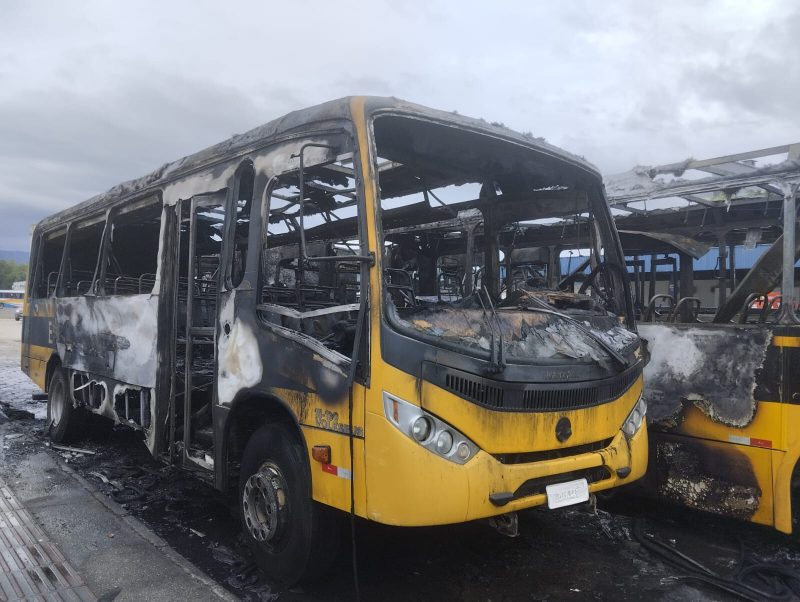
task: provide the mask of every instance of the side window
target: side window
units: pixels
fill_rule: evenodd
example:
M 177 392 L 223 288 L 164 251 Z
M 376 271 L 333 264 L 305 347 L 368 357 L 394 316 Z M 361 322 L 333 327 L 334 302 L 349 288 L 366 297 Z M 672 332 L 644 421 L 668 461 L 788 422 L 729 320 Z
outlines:
M 78 223 L 72 227 L 69 237 L 68 251 L 62 278 L 62 296 L 76 296 L 83 295 L 91 291 L 99 254 L 106 219 L 99 219 L 91 222 Z
M 352 356 L 358 305 L 362 293 L 360 279 L 361 263 L 347 260 L 347 256 L 362 255 L 357 206 L 357 196 L 352 155 L 345 155 L 333 160 L 305 168 L 304 175 L 303 229 L 308 262 L 301 262 L 301 236 L 299 172 L 293 171 L 274 178 L 268 191 L 263 212 L 266 217 L 265 247 L 262 254 L 262 284 L 259 309 L 263 319 L 300 332 L 317 340 L 327 347 L 348 357 Z M 315 261 L 320 257 L 329 258 L 323 261 Z
M 250 220 L 250 213 L 252 208 L 255 177 L 255 173 L 252 163 L 248 162 L 241 166 L 237 174 L 237 178 L 234 188 L 234 222 L 232 236 L 233 253 L 230 276 L 232 288 L 238 287 L 244 276 L 247 258 Z
M 131 295 L 151 292 L 154 285 L 157 268 L 161 219 L 161 204 L 152 204 L 145 207 L 115 216 L 111 222 L 110 241 L 107 255 L 104 278 L 104 294 L 109 295 Z
M 35 298 L 45 298 L 55 293 L 66 237 L 66 231 L 62 231 L 44 235 L 41 245 L 40 252 L 41 253 L 30 295 Z

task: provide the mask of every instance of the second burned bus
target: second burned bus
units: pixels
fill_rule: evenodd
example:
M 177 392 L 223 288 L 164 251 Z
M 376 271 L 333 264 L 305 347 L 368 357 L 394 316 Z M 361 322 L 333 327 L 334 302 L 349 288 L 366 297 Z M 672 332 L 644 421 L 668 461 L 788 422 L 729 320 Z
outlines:
M 546 503 L 552 508 L 587 501 L 592 493 L 630 482 L 642 476 L 648 463 L 639 340 L 635 332 L 624 258 L 597 171 L 588 163 L 539 140 L 476 120 L 391 99 L 358 97 L 339 100 L 297 112 L 174 163 L 42 221 L 34 230 L 21 366 L 49 395 L 48 427 L 58 441 L 81 436 L 81 415 L 89 411 L 141 430 L 152 455 L 190 469 L 222 490 L 236 491 L 245 533 L 263 570 L 287 583 L 301 580 L 330 559 L 338 510 L 390 525 L 436 525 L 499 516 Z M 586 274 L 580 289 L 559 274 L 561 251 L 583 248 Z M 537 246 L 537 229 L 559 219 L 572 234 L 555 246 Z

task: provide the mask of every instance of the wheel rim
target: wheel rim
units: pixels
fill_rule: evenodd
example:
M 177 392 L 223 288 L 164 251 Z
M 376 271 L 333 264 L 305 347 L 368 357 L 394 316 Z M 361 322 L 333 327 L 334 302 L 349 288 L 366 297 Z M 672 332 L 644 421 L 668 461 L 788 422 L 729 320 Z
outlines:
M 244 488 L 242 502 L 245 523 L 252 537 L 257 541 L 267 543 L 273 543 L 279 540 L 288 517 L 289 508 L 286 482 L 278 466 L 270 462 L 265 462 L 258 471 L 249 477 Z
M 52 426 L 58 426 L 62 420 L 65 410 L 66 396 L 64 382 L 58 379 L 53 385 L 50 395 L 50 421 Z

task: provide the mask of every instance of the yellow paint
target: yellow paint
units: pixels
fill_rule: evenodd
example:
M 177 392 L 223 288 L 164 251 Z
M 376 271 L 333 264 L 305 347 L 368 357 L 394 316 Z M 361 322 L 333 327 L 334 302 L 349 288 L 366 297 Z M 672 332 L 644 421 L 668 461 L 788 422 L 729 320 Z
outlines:
M 21 368 L 40 389 L 46 390 L 46 374 L 47 366 L 51 357 L 56 353 L 55 349 L 47 347 L 24 343 L 22 347 Z
M 321 463 L 313 460 L 309 461 L 312 481 L 312 496 L 314 500 L 347 512 L 350 512 L 350 480 L 323 471 Z M 327 445 L 331 447 L 331 464 L 340 467 L 351 470 L 349 439 L 347 435 L 304 426 L 302 430 L 306 442 L 308 458 L 311 458 L 311 451 L 314 445 Z M 354 483 L 355 488 L 356 514 L 364 516 L 365 501 L 366 495 L 364 474 L 359 474 L 357 467 Z M 364 465 L 364 439 L 354 438 L 353 443 L 353 453 L 354 463 L 356 467 Z
M 783 416 L 782 429 L 786 443 L 786 451 L 772 451 L 772 481 L 774 489 L 774 525 L 776 529 L 785 533 L 792 533 L 792 527 L 791 482 L 794 470 L 800 459 L 800 413 L 800 405 L 781 404 L 783 408 Z M 793 511 L 800 512 L 800 508 Z
M 646 427 L 642 428 L 629 443 L 619 430 L 641 392 L 641 379 L 621 398 L 598 407 L 571 412 L 530 414 L 496 412 L 481 408 L 429 383 L 419 386 L 415 378 L 385 363 L 381 354 L 380 330 L 383 299 L 379 293 L 382 255 L 378 240 L 376 175 L 369 157 L 368 125 L 363 98 L 354 98 L 351 103 L 364 179 L 366 225 L 369 249 L 375 254 L 376 264 L 370 271 L 370 388 L 364 392 L 366 409 L 364 456 L 356 456 L 356 484 L 359 470 L 364 470 L 366 513 L 362 514 L 356 495 L 358 514 L 379 522 L 396 525 L 429 525 L 459 522 L 500 514 L 545 503 L 545 495 L 530 496 L 497 508 L 488 501 L 488 494 L 514 490 L 526 480 L 606 464 L 611 470 L 612 478 L 589 487 L 594 491 L 629 483 L 643 476 L 647 463 Z M 455 464 L 424 448 L 399 431 L 383 415 L 383 390 L 416 405 L 421 405 L 460 430 L 484 449 L 464 465 Z M 564 447 L 554 439 L 554 423 L 565 414 L 573 421 L 574 434 L 569 445 L 614 438 L 605 450 L 554 460 L 503 466 L 490 452 L 506 451 L 521 452 Z M 625 480 L 617 478 L 613 470 L 629 466 L 633 470 Z
M 711 420 L 699 409 L 692 407 L 685 410 L 685 419 L 675 432 L 705 440 L 704 445 L 724 447 L 733 445 L 750 459 L 762 496 L 758 510 L 752 518 L 752 522 L 771 526 L 784 533 L 792 533 L 791 479 L 800 457 L 800 431 L 797 427 L 800 422 L 800 405 L 767 401 L 759 401 L 753 420 L 744 428 L 735 428 Z M 771 448 L 767 449 L 757 446 L 739 444 L 729 440 L 730 436 L 771 441 Z
M 641 376 L 634 385 L 617 400 L 586 409 L 544 413 L 522 412 L 501 412 L 488 410 L 472 403 L 466 403 L 456 395 L 427 382 L 422 383 L 422 407 L 449 423 L 466 434 L 480 447 L 490 453 L 509 453 L 548 450 L 581 445 L 615 437 L 624 421 L 639 398 L 642 388 Z M 573 434 L 566 443 L 560 443 L 555 436 L 555 426 L 560 417 L 568 417 L 572 425 Z
M 737 428 L 711 420 L 699 409 L 693 406 L 687 408 L 684 412 L 685 418 L 675 432 L 695 437 L 728 443 L 732 443 L 729 436 L 754 438 L 771 441 L 773 449 L 786 450 L 787 443 L 783 427 L 784 421 L 783 415 L 786 405 L 778 402 L 761 401 L 756 404 L 756 411 L 752 421 L 743 428 Z
M 772 345 L 779 347 L 800 347 L 800 337 L 792 336 L 787 336 L 775 335 L 772 340 Z
M 545 494 L 521 498 L 501 507 L 493 505 L 488 499 L 491 493 L 512 492 L 529 479 L 605 465 L 611 470 L 612 478 L 590 486 L 590 491 L 598 491 L 631 482 L 643 476 L 647 463 L 647 438 L 644 426 L 629 443 L 620 432 L 604 452 L 593 452 L 547 461 L 510 465 L 504 465 L 487 452 L 481 451 L 463 466 L 441 458 L 409 438 L 388 422 L 383 415 L 367 412 L 366 461 L 367 518 L 391 525 L 416 526 L 455 523 L 506 513 L 547 503 Z M 619 479 L 613 471 L 630 465 L 632 472 L 626 479 Z

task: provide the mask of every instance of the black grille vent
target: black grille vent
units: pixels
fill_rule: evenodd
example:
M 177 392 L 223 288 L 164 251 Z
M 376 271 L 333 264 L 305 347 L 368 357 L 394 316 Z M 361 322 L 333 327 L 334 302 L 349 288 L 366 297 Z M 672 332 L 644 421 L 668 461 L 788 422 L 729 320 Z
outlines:
M 426 379 L 470 401 L 487 408 L 504 411 L 535 412 L 564 411 L 586 408 L 602 404 L 617 398 L 630 388 L 641 373 L 641 367 L 637 365 L 614 377 L 589 383 L 520 383 L 491 380 L 436 364 L 426 364 L 424 374 Z
M 452 373 L 447 373 L 445 379 L 445 387 L 450 390 L 478 403 L 489 407 L 500 408 L 504 407 L 504 392 L 501 388 L 490 385 L 485 382 L 463 377 Z
M 498 461 L 504 464 L 519 464 L 537 462 L 579 455 L 586 453 L 595 452 L 604 449 L 610 445 L 613 439 L 608 438 L 600 441 L 565 448 L 561 448 L 531 452 L 527 452 L 498 454 L 494 456 Z

